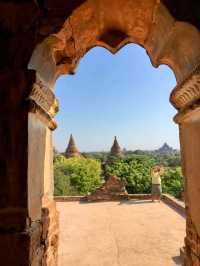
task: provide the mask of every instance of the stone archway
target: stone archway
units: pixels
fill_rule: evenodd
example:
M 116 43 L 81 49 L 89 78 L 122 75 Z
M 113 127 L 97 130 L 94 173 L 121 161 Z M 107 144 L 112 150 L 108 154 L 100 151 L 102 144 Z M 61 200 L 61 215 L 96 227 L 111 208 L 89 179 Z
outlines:
M 163 64 L 167 64 L 173 70 L 177 80 L 177 86 L 173 91 L 171 97 L 171 103 L 181 112 L 176 119 L 180 125 L 182 150 L 183 158 L 187 157 L 188 147 L 186 152 L 184 146 L 191 144 L 188 140 L 188 135 L 184 137 L 185 132 L 189 130 L 194 135 L 191 128 L 195 125 L 183 125 L 182 113 L 189 113 L 188 108 L 199 98 L 198 79 L 198 66 L 200 54 L 200 34 L 194 27 L 186 23 L 175 21 L 171 16 L 166 8 L 160 3 L 155 3 L 155 1 L 134 2 L 130 1 L 118 1 L 112 5 L 112 15 L 110 12 L 110 3 L 107 1 L 88 1 L 76 10 L 65 22 L 62 29 L 56 34 L 51 36 L 38 46 L 33 54 L 29 67 L 36 70 L 38 79 L 40 83 L 49 86 L 49 90 L 53 89 L 53 85 L 56 79 L 60 74 L 67 73 L 74 73 L 76 67 L 81 57 L 91 48 L 98 45 L 106 48 L 114 54 L 127 43 L 133 42 L 143 46 L 146 50 L 154 67 Z M 199 197 L 198 189 L 199 185 L 194 189 L 187 183 L 189 182 L 198 184 L 195 176 L 191 176 L 192 170 L 190 169 L 189 177 L 193 180 L 186 179 L 187 188 L 186 188 L 188 208 L 197 230 L 200 234 L 200 228 L 198 225 L 200 221 L 199 210 L 196 203 Z M 189 234 L 186 239 L 186 245 L 190 254 L 191 240 Z M 183 159 L 184 165 L 184 175 L 188 178 L 188 174 L 185 168 L 189 159 Z M 195 151 L 194 147 L 191 147 L 190 154 Z M 195 169 L 194 161 L 189 163 Z M 188 225 L 188 230 L 191 230 L 191 225 Z M 183 127 L 190 128 L 183 131 Z M 182 143 L 186 140 L 186 144 Z M 192 234 L 196 234 L 194 230 Z M 188 213 L 188 220 L 190 220 Z
M 187 78 L 197 65 L 199 61 L 199 32 L 195 27 L 188 23 L 176 21 L 170 14 L 164 5 L 160 1 L 148 0 L 142 2 L 136 1 L 125 1 L 121 0 L 114 3 L 105 0 L 103 1 L 88 1 L 75 10 L 71 16 L 65 21 L 59 32 L 51 35 L 39 45 L 38 45 L 33 54 L 29 64 L 29 68 L 37 70 L 38 78 L 51 88 L 60 74 L 73 74 L 80 59 L 90 49 L 96 46 L 100 46 L 104 47 L 114 54 L 127 43 L 135 43 L 140 45 L 145 48 L 151 60 L 152 64 L 156 67 L 162 64 L 168 65 L 173 71 L 179 84 Z M 112 15 L 110 11 L 112 7 Z M 47 67 L 49 71 L 47 75 Z
M 153 0 L 135 1 L 120 0 L 116 1 L 106 0 L 90 0 L 86 1 L 75 1 L 65 11 L 66 3 L 60 1 L 60 7 L 54 10 L 54 4 L 49 0 L 45 11 L 38 4 L 22 4 L 28 12 L 24 16 L 27 20 L 28 34 L 26 38 L 19 30 L 22 23 L 20 19 L 15 27 L 13 20 L 5 19 L 5 24 L 11 31 L 16 28 L 16 35 L 9 44 L 10 54 L 16 45 L 19 49 L 13 64 L 10 62 L 14 59 L 10 56 L 1 78 L 4 85 L 2 90 L 3 104 L 1 108 L 7 115 L 0 120 L 3 126 L 0 131 L 3 141 L 2 150 L 0 154 L 1 175 L 7 178 L 0 192 L 2 196 L 1 205 L 0 227 L 5 231 L 1 249 L 5 251 L 2 261 L 6 261 L 7 248 L 11 242 L 16 253 L 20 245 L 26 247 L 24 256 L 19 258 L 22 265 L 56 265 L 57 225 L 56 218 L 57 214 L 54 206 L 53 195 L 51 152 L 51 132 L 56 126 L 53 118 L 58 109 L 58 103 L 53 92 L 53 87 L 56 79 L 63 73 L 73 74 L 80 59 L 90 49 L 95 46 L 103 46 L 114 54 L 127 43 L 135 43 L 144 46 L 155 68 L 161 64 L 167 64 L 173 71 L 177 80 L 177 87 L 172 91 L 171 102 L 179 112 L 175 119 L 180 126 L 180 136 L 184 175 L 186 180 L 187 231 L 185 261 L 185 266 L 195 266 L 200 264 L 199 238 L 200 234 L 200 208 L 197 203 L 200 198 L 200 184 L 198 159 L 200 154 L 199 127 L 200 116 L 199 111 L 200 86 L 199 77 L 200 51 L 200 34 L 197 28 L 191 24 L 175 20 L 161 1 Z M 16 255 L 11 255 L 8 265 L 13 265 Z M 27 37 L 31 39 L 27 48 L 23 42 Z M 23 238 L 23 245 L 19 240 L 19 236 Z M 14 156 L 18 156 L 18 162 L 16 163 Z M 13 125 L 16 125 L 16 130 L 12 131 Z M 26 64 L 30 58 L 28 69 Z M 8 163 L 11 163 L 12 167 L 8 168 Z M 10 9 L 16 10 L 11 4 Z M 43 16 L 40 20 L 40 15 L 43 11 Z M 48 19 L 44 16 L 47 11 Z M 20 128 L 24 130 L 22 135 Z M 24 167 L 20 174 L 20 168 Z M 15 183 L 16 189 L 12 188 Z M 7 8 L 6 4 L 2 8 Z M 31 18 L 27 19 L 31 13 Z M 17 220 L 12 218 L 17 216 Z

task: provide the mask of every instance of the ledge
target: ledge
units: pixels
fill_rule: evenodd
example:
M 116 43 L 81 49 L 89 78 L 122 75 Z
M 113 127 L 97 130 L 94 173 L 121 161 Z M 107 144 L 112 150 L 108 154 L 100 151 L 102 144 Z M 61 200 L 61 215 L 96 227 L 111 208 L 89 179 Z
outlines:
M 86 197 L 84 196 L 56 196 L 55 195 L 54 200 L 57 202 L 67 201 L 65 202 L 73 201 L 79 201 L 84 199 Z M 128 194 L 128 199 L 132 199 L 145 200 L 151 199 L 151 194 Z M 115 201 L 123 199 L 119 196 L 119 198 L 112 199 Z M 104 201 L 103 198 L 102 201 Z
M 66 202 L 75 201 L 79 201 L 83 199 L 85 197 L 83 196 L 54 196 L 54 200 L 57 202 Z
M 182 215 L 185 216 L 185 204 L 184 202 L 179 200 L 172 196 L 168 194 L 162 194 L 162 201 L 177 211 Z
M 128 194 L 128 198 L 131 199 L 146 200 L 151 199 L 151 194 Z

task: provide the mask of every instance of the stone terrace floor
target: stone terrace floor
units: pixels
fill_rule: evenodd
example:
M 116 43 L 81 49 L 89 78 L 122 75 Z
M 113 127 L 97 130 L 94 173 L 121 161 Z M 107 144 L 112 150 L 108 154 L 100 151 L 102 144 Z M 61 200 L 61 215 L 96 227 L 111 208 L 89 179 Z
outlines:
M 153 203 L 149 201 L 142 201 L 130 200 L 132 201 L 91 203 L 69 202 L 57 202 L 57 207 L 60 212 L 60 232 L 59 255 L 59 266 L 171 266 L 180 265 L 179 249 L 183 246 L 183 241 L 185 234 L 185 219 L 175 211 L 163 203 Z

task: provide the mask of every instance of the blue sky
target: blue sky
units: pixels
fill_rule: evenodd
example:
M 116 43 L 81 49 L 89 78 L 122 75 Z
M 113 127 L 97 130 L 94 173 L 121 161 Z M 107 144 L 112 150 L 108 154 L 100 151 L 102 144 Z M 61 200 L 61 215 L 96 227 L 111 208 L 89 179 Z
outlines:
M 105 49 L 100 47 L 93 48 L 83 57 L 78 66 L 75 75 L 64 75 L 59 78 L 56 83 L 55 90 L 56 95 L 60 103 L 60 110 L 56 117 L 58 127 L 54 134 L 54 146 L 60 151 L 64 151 L 66 147 L 70 133 L 73 133 L 78 147 L 81 151 L 104 151 L 109 150 L 115 135 L 117 136 L 121 146 L 127 149 L 156 149 L 166 142 L 175 148 L 179 148 L 178 133 L 178 128 L 172 120 L 176 112 L 169 102 L 169 96 L 172 89 L 177 84 L 173 73 L 168 67 L 163 65 L 156 69 L 152 66 L 149 58 L 144 49 L 136 45 L 129 44 L 114 55 Z

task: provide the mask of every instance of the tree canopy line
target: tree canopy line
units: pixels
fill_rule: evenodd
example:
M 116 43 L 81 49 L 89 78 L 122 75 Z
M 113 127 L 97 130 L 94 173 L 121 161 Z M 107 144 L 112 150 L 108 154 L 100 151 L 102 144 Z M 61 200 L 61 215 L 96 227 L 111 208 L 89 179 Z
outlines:
M 75 158 L 66 158 L 64 155 L 54 151 L 54 171 L 55 193 L 56 196 L 65 195 L 85 195 L 94 191 L 105 181 L 105 177 L 109 175 L 115 175 L 122 179 L 125 182 L 128 193 L 151 193 L 151 175 L 150 177 L 151 168 L 155 165 L 162 165 L 166 168 L 162 180 L 163 193 L 168 193 L 180 199 L 183 189 L 183 178 L 181 168 L 180 154 L 178 152 L 168 153 L 160 153 L 140 151 L 124 151 L 123 156 L 119 158 L 115 158 L 106 152 L 98 152 L 82 153 L 82 156 Z

